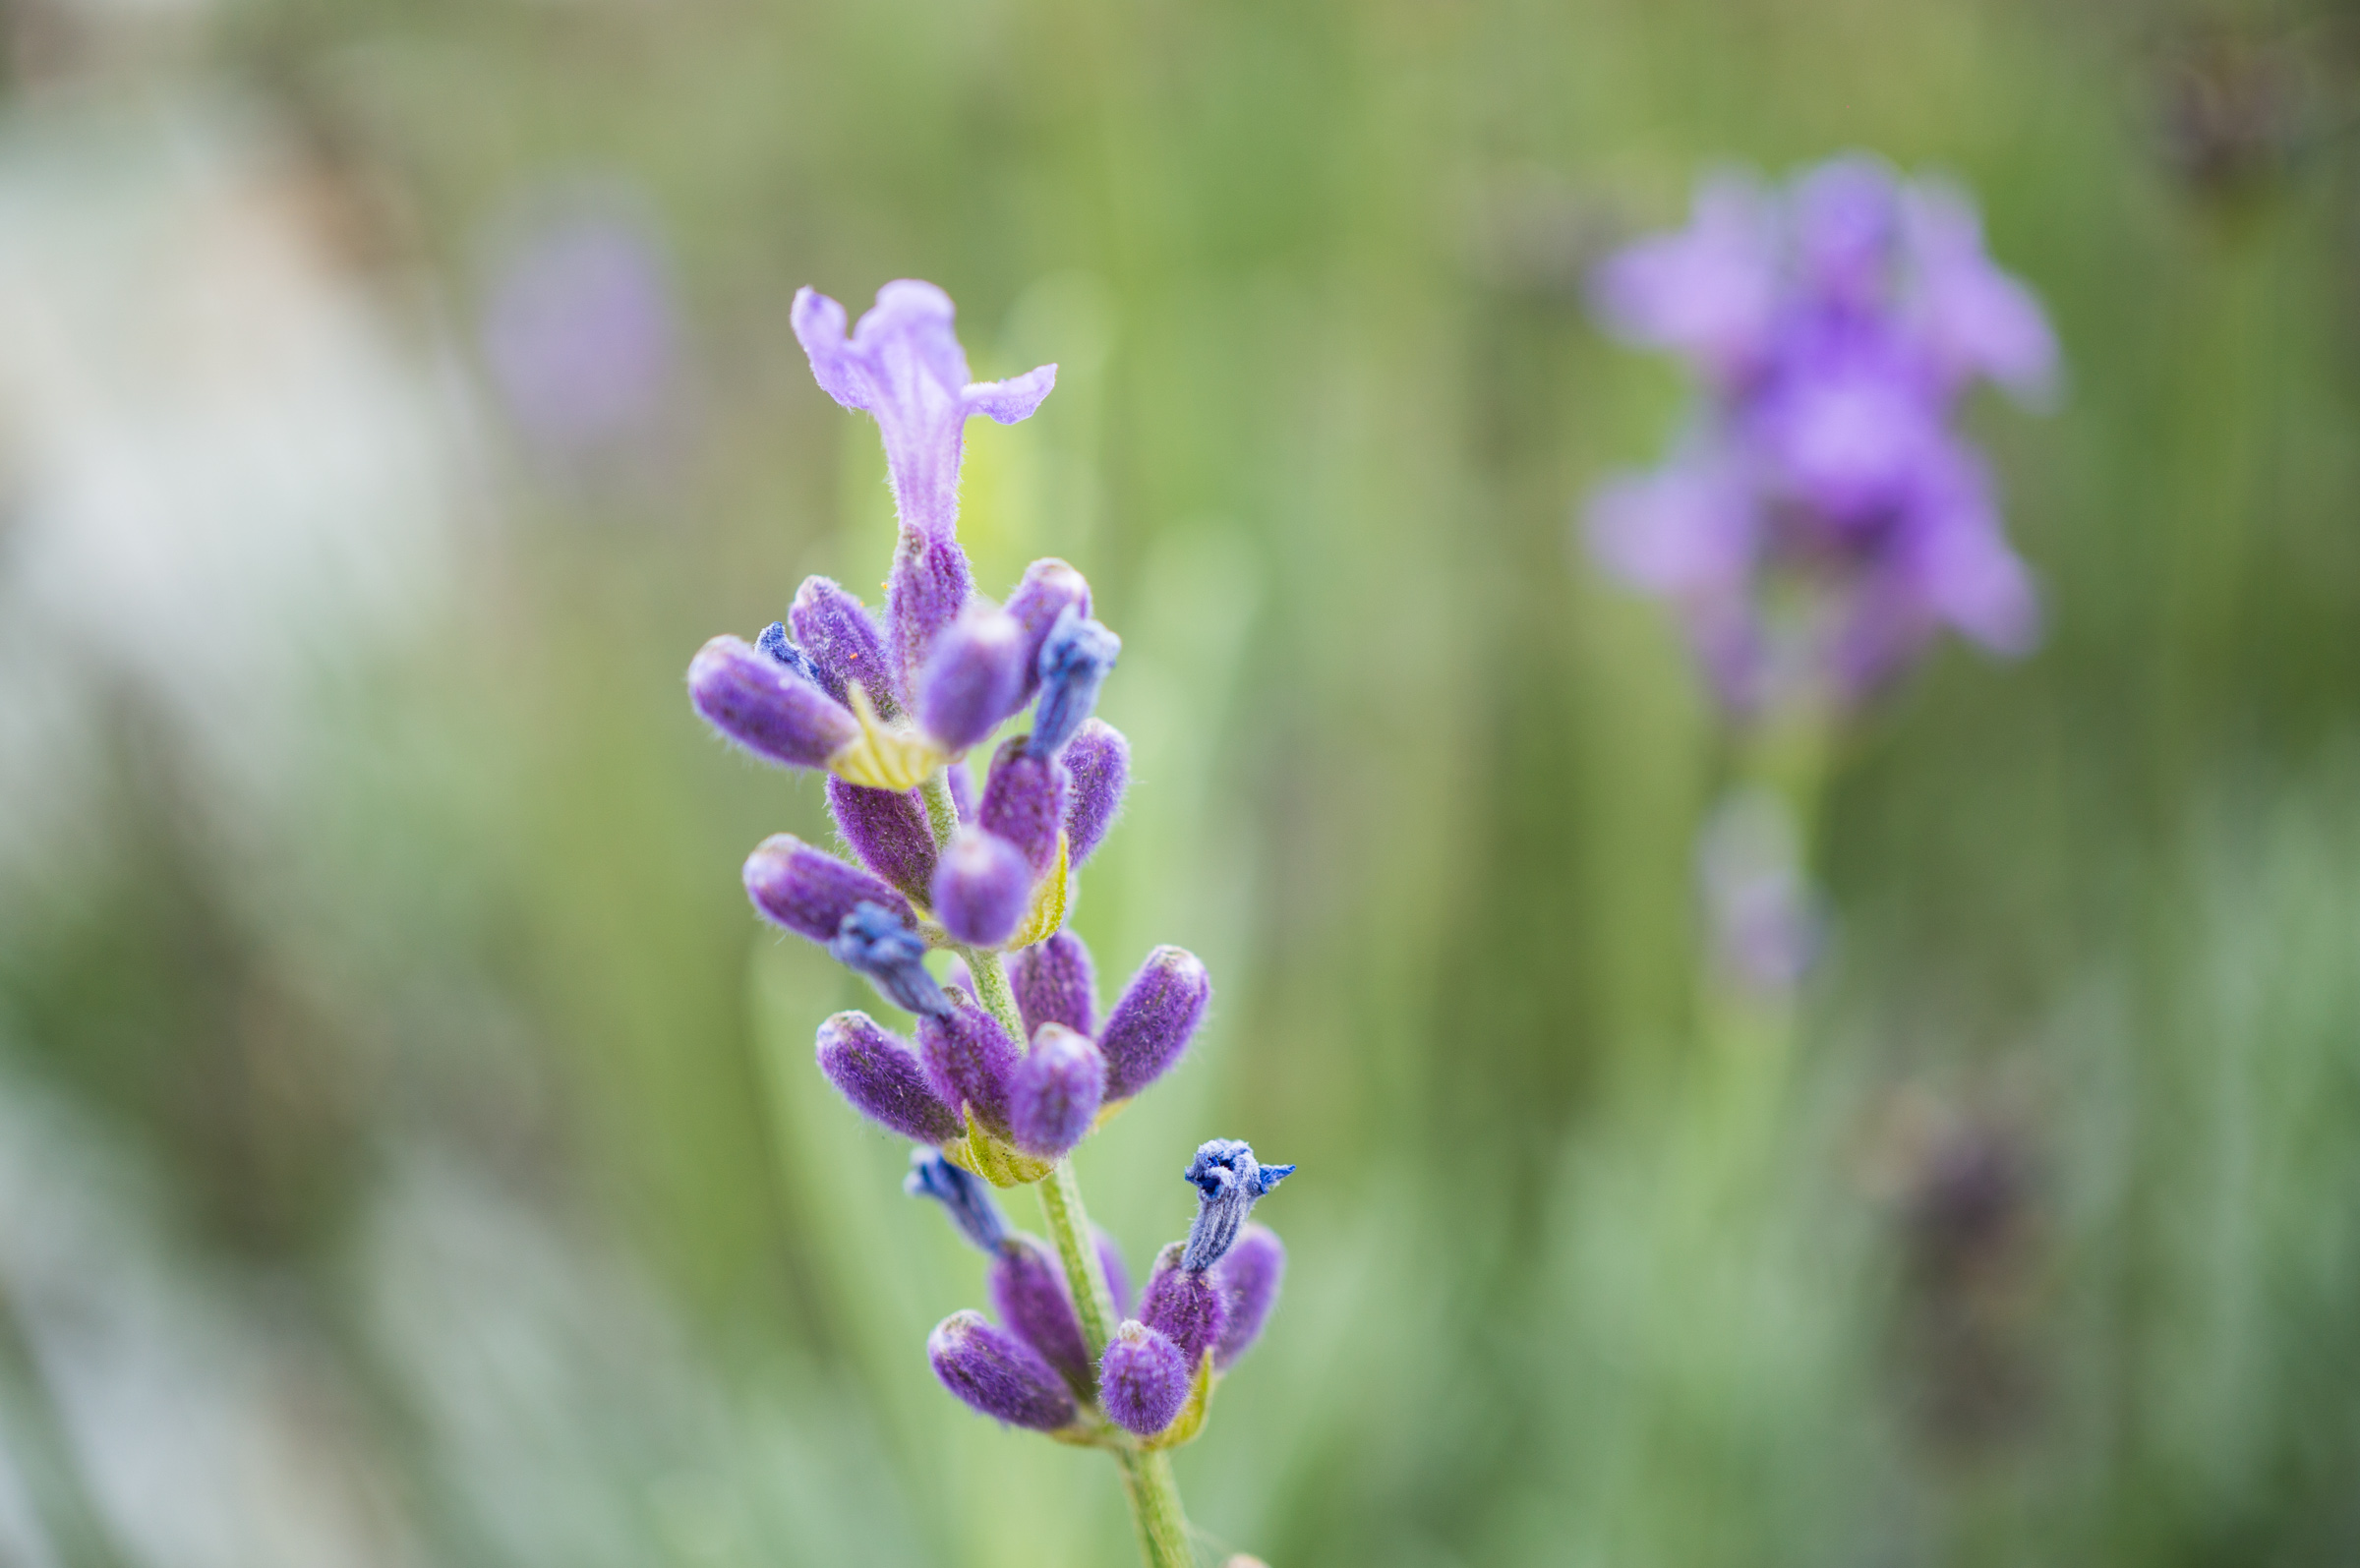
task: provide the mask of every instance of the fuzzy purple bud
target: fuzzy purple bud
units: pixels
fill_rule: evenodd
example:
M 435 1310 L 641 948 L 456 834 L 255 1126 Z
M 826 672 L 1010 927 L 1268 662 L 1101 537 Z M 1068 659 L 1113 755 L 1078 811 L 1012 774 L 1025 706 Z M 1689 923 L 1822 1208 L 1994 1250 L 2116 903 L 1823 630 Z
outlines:
M 1041 645 L 1036 667 L 1040 681 L 1040 694 L 1027 747 L 1035 757 L 1052 758 L 1065 748 L 1092 714 L 1101 688 L 1120 652 L 1120 638 L 1100 623 L 1068 610 Z
M 1105 1075 L 1105 1062 L 1091 1040 L 1058 1023 L 1047 1023 L 1036 1033 L 1029 1053 L 1019 1062 L 1010 1080 L 1009 1109 L 1012 1142 L 1027 1152 L 1045 1159 L 1062 1158 L 1090 1132 L 1101 1102 Z
M 1218 1344 L 1227 1322 L 1227 1298 L 1206 1269 L 1186 1267 L 1184 1244 L 1168 1244 L 1159 1253 L 1145 1290 L 1141 1307 L 1141 1319 L 1169 1338 L 1179 1347 L 1192 1369 L 1205 1352 Z
M 1008 1084 L 1019 1059 L 1017 1047 L 997 1021 L 962 993 L 948 992 L 944 1012 L 919 1018 L 917 1033 L 920 1054 L 936 1092 L 954 1106 L 964 1103 L 990 1132 L 1003 1134 L 1007 1128 Z
M 1170 1426 L 1185 1404 L 1193 1376 L 1193 1361 L 1165 1335 L 1139 1321 L 1124 1321 L 1109 1342 L 1100 1368 L 1101 1403 L 1108 1419 L 1138 1436 L 1150 1437 Z
M 1041 942 L 1019 952 L 1013 959 L 1011 981 L 1018 1007 L 1028 1032 L 1036 1033 L 1045 1024 L 1055 1022 L 1085 1036 L 1095 1034 L 1096 1012 L 1093 964 L 1082 938 L 1063 928 Z
M 830 774 L 825 784 L 829 806 L 846 842 L 866 866 L 914 899 L 928 899 L 936 866 L 936 849 L 921 801 L 915 791 L 894 791 L 861 786 Z
M 691 700 L 698 713 L 728 739 L 764 759 L 791 766 L 817 767 L 860 733 L 856 719 L 837 701 L 791 668 L 736 636 L 722 635 L 709 640 L 693 659 L 687 674 Z
M 931 902 L 936 916 L 955 940 L 976 946 L 994 948 L 1014 934 L 1030 904 L 1034 878 L 1021 851 L 996 835 L 976 828 L 962 828 L 944 850 L 933 880 Z
M 1069 778 L 1063 765 L 1053 758 L 1032 754 L 1021 740 L 1003 742 L 993 759 L 979 805 L 979 826 L 1019 847 L 1036 878 L 1048 873 L 1055 861 L 1067 804 Z
M 905 898 L 874 876 L 825 853 L 789 835 L 779 834 L 764 840 L 748 857 L 741 873 L 748 896 L 763 916 L 823 946 L 836 940 L 846 917 L 863 902 L 878 904 L 907 925 L 915 920 Z
M 818 682 L 840 702 L 850 705 L 849 685 L 861 685 L 882 717 L 892 718 L 898 713 L 894 670 L 888 659 L 883 636 L 860 600 L 827 577 L 812 575 L 800 585 L 788 613 L 795 638 L 817 672 Z
M 1118 814 L 1128 780 L 1130 763 L 1128 742 L 1118 729 L 1094 717 L 1083 725 L 1061 754 L 1071 779 L 1065 827 L 1070 864 L 1078 868 L 1100 842 Z
M 843 919 L 836 937 L 827 945 L 831 956 L 848 967 L 870 978 L 891 1002 L 920 1016 L 946 1012 L 950 1005 L 938 984 L 923 965 L 926 942 L 884 905 L 863 901 Z
M 1024 629 L 1002 610 L 979 609 L 963 615 L 943 634 L 924 665 L 916 695 L 919 718 L 927 731 L 948 749 L 963 750 L 977 743 L 1022 704 Z
M 1062 1376 L 1078 1398 L 1087 1400 L 1094 1396 L 1092 1368 L 1059 1257 L 1047 1245 L 1028 1235 L 1008 1235 L 998 1246 L 988 1272 L 987 1286 L 995 1313 Z
M 1285 1249 L 1275 1234 L 1260 1224 L 1247 1224 L 1240 1232 L 1230 1249 L 1212 1269 L 1212 1278 L 1224 1295 L 1227 1320 L 1214 1348 L 1216 1369 L 1226 1369 L 1255 1342 L 1275 1303 L 1285 1267 Z
M 1029 700 L 1038 688 L 1040 648 L 1063 613 L 1070 608 L 1087 617 L 1092 606 L 1088 585 L 1081 573 L 1062 559 L 1046 558 L 1033 562 L 1006 601 L 1006 611 L 1026 629 L 1025 695 Z
M 928 1338 L 928 1357 L 938 1377 L 952 1393 L 977 1412 L 1011 1424 L 1047 1432 L 1064 1426 L 1074 1421 L 1078 1407 L 1058 1375 L 1038 1354 L 1014 1335 L 994 1326 L 978 1312 L 964 1309 L 943 1320 Z
M 825 1075 L 859 1112 L 898 1134 L 927 1144 L 938 1144 L 960 1136 L 965 1130 L 956 1112 L 935 1090 L 922 1064 L 908 1045 L 860 1012 L 843 1012 L 820 1024 L 816 1044 L 817 1063 Z
M 1211 1139 L 1201 1145 L 1183 1177 L 1199 1189 L 1201 1205 L 1181 1261 L 1185 1271 L 1204 1271 L 1218 1262 L 1231 1249 L 1255 1202 L 1296 1169 L 1294 1165 L 1263 1166 L 1245 1141 L 1233 1139 Z
M 942 1205 L 957 1230 L 971 1243 L 995 1258 L 1008 1236 L 1005 1220 L 986 1181 L 951 1163 L 935 1149 L 913 1150 L 910 1170 L 903 1183 L 906 1194 L 931 1198 Z
M 1128 1316 L 1131 1309 L 1131 1283 L 1126 1261 L 1115 1239 L 1102 1228 L 1093 1227 L 1093 1242 L 1101 1270 L 1118 1312 Z
M 887 581 L 887 618 L 891 631 L 894 679 L 908 706 L 916 708 L 921 672 L 927 669 L 940 642 L 966 611 L 974 592 L 971 566 L 955 538 L 936 538 L 905 529 L 901 536 Z
M 1107 1066 L 1106 1098 L 1110 1103 L 1134 1096 L 1169 1070 L 1185 1051 L 1207 1011 L 1210 996 L 1210 976 L 1196 957 L 1175 946 L 1160 946 L 1151 952 L 1111 1012 L 1098 1044 Z

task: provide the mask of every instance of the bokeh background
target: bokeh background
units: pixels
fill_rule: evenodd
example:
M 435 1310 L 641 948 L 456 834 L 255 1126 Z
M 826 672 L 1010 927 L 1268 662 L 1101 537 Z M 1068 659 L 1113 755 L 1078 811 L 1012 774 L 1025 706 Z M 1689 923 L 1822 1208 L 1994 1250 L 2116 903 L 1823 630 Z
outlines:
M 1042 552 L 1080 563 L 1127 649 L 1104 705 L 1139 752 L 1127 822 L 1092 866 L 1076 921 L 1115 974 L 1162 940 L 1209 960 L 1217 1013 L 1186 1070 L 1080 1156 L 1095 1212 L 1142 1261 L 1193 1212 L 1178 1170 L 1200 1137 L 1234 1133 L 1303 1170 L 1263 1211 L 1294 1251 L 1286 1304 L 1177 1468 L 1205 1547 L 1294 1565 L 2336 1564 L 2360 1558 L 2360 14 L 2328 5 L 1905 0 L 6 0 L 0 152 L 0 1560 L 28 1568 L 1120 1563 L 1131 1549 L 1111 1466 L 973 1419 L 932 1385 L 923 1332 L 980 1295 L 974 1257 L 895 1187 L 903 1150 L 857 1124 L 810 1068 L 810 1030 L 855 985 L 749 917 L 736 867 L 768 831 L 821 832 L 818 790 L 727 753 L 689 715 L 680 672 L 704 637 L 772 620 L 806 571 L 876 583 L 892 542 L 875 434 L 815 390 L 787 320 L 801 282 L 854 303 L 906 274 L 949 288 L 979 376 L 1061 361 L 1059 389 L 1029 425 L 973 434 L 964 531 L 992 591 Z M 2070 369 L 2054 413 L 1975 407 L 2051 624 L 2020 666 L 1945 648 L 1839 754 L 1811 850 L 1833 940 L 1791 1014 L 1780 1086 L 1734 1130 L 1700 949 L 1692 846 L 1730 754 L 1664 614 L 1606 584 L 1573 538 L 1583 490 L 1657 451 L 1685 395 L 1666 365 L 1610 347 L 1581 308 L 1583 270 L 1621 239 L 1679 220 L 1695 175 L 1728 162 L 1777 171 L 1852 147 L 1957 176 L 1981 196 L 1992 251 L 2050 304 Z

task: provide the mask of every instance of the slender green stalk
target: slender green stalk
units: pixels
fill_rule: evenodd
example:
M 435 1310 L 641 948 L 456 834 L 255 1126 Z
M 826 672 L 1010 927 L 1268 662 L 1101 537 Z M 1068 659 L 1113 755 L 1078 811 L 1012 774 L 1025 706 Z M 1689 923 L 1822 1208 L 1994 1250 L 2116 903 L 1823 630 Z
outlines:
M 1037 1184 L 1046 1224 L 1064 1267 L 1088 1350 L 1093 1363 L 1102 1356 L 1116 1321 L 1116 1307 L 1097 1255 L 1078 1177 L 1069 1156 L 1058 1160 L 1047 1177 Z M 1184 1511 L 1167 1455 L 1120 1449 L 1117 1456 L 1147 1568 L 1194 1568 Z M 955 950 L 969 965 L 980 1004 L 1020 1042 L 1027 1038 L 1000 954 L 958 944 Z M 945 773 L 938 772 L 920 787 L 930 827 L 938 846 L 946 842 L 958 823 Z

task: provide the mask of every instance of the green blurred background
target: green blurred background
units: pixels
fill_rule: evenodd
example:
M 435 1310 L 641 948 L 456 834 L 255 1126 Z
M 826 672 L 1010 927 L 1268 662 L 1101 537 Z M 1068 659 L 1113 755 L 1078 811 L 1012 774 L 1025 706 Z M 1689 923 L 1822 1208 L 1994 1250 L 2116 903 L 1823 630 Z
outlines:
M 809 1066 L 811 1027 L 858 988 L 749 917 L 736 868 L 766 832 L 823 832 L 817 786 L 745 764 L 692 721 L 679 676 L 704 637 L 772 620 L 807 571 L 875 584 L 892 546 L 875 435 L 812 386 L 787 310 L 806 281 L 858 307 L 897 275 L 947 287 L 980 377 L 1061 361 L 1058 391 L 1030 424 L 972 433 L 964 531 L 990 592 L 1043 552 L 1079 563 L 1126 649 L 1103 708 L 1138 748 L 1127 821 L 1092 865 L 1075 917 L 1111 981 L 1163 940 L 1208 959 L 1217 1009 L 1187 1069 L 1080 1155 L 1094 1211 L 1141 1264 L 1193 1211 L 1178 1170 L 1201 1137 L 1239 1134 L 1303 1171 L 1264 1211 L 1293 1250 L 1286 1304 L 1177 1469 L 1205 1548 L 1293 1565 L 2317 1564 L 2360 1562 L 2360 14 L 2322 6 L 1930 0 L 883 0 L 785 7 L 741 0 L 7 0 L 0 147 L 0 1561 L 35 1565 L 1105 1564 L 1131 1551 L 1111 1466 L 974 1419 L 932 1384 L 923 1333 L 981 1293 L 973 1255 L 895 1188 L 903 1149 L 857 1124 Z M 1665 615 L 1601 581 L 1570 527 L 1585 487 L 1659 450 L 1684 395 L 1667 366 L 1607 346 L 1580 308 L 1582 270 L 1619 240 L 1678 220 L 1698 172 L 1729 161 L 1776 171 L 1855 146 L 1960 177 L 1983 202 L 1992 251 L 2052 307 L 2071 385 L 2052 415 L 1974 409 L 2051 612 L 2046 645 L 2018 667 L 1945 648 L 1839 756 L 1813 851 L 1835 941 L 1797 1008 L 1781 1085 L 1734 1114 L 1699 968 L 1690 844 L 1729 757 Z

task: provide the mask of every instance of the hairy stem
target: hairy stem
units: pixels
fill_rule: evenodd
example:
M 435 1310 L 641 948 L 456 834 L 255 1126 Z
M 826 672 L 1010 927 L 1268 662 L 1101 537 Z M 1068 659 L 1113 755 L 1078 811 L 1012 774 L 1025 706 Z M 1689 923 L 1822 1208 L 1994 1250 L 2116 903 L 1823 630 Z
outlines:
M 1048 1230 L 1062 1261 L 1090 1357 L 1093 1364 L 1102 1356 L 1116 1322 L 1117 1308 L 1099 1261 L 1077 1174 L 1069 1157 L 1060 1159 L 1037 1186 Z M 1127 1450 L 1117 1454 L 1147 1568 L 1194 1568 L 1184 1511 L 1167 1455 Z M 1027 1038 L 999 952 L 955 945 L 974 978 L 978 1001 L 1020 1044 Z M 936 845 L 945 844 L 958 824 L 946 773 L 937 771 L 920 788 Z

